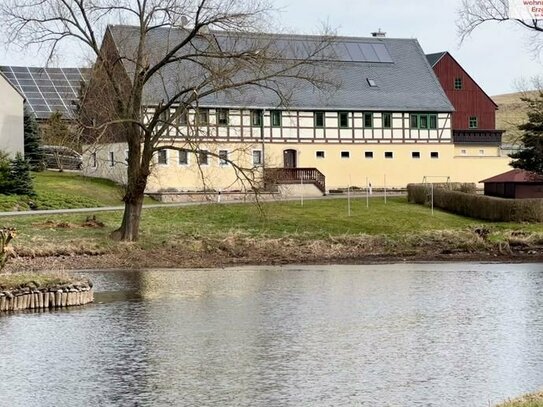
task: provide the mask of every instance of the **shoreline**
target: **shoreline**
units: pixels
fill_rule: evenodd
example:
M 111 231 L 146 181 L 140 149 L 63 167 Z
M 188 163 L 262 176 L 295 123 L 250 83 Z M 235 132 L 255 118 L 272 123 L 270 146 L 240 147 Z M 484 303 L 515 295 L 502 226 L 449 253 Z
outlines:
M 166 269 L 198 269 L 221 268 L 241 266 L 250 266 L 313 265 L 327 265 L 338 264 L 363 265 L 409 263 L 449 263 L 456 262 L 479 263 L 543 263 L 543 251 L 524 253 L 501 254 L 491 251 L 486 251 L 450 253 L 430 253 L 421 251 L 417 253 L 392 253 L 388 254 L 380 253 L 373 254 L 369 253 L 338 253 L 331 255 L 301 252 L 286 256 L 284 252 L 279 255 L 273 250 L 263 255 L 262 252 L 244 255 L 240 254 L 235 256 L 222 253 L 204 256 L 198 252 L 180 254 L 178 248 L 170 250 L 129 250 L 125 252 L 90 255 L 86 254 L 54 255 L 39 257 L 18 257 L 10 260 L 4 271 L 9 273 L 30 272 L 38 272 L 48 270 L 75 271 L 116 269 L 129 270 L 136 270 L 157 268 Z

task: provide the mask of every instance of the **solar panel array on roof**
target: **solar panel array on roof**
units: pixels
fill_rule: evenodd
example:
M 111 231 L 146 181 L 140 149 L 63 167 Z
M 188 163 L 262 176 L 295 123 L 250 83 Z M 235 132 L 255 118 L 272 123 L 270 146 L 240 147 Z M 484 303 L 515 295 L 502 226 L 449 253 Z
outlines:
M 384 43 L 339 40 L 334 42 L 328 47 L 325 46 L 322 52 L 318 54 L 325 59 L 329 59 L 334 61 L 347 62 L 386 63 L 394 63 Z M 304 59 L 310 56 L 320 44 L 312 40 L 306 40 L 285 38 L 277 39 L 273 38 L 269 39 L 264 38 L 259 40 L 265 44 L 268 40 L 270 46 L 280 52 L 281 56 L 286 59 Z M 216 40 L 223 51 L 236 51 L 240 52 L 246 50 L 255 49 L 258 45 L 259 39 L 238 38 L 234 38 L 221 34 L 216 34 Z
M 82 68 L 48 68 L 30 67 L 0 66 L 0 70 L 11 83 L 25 96 L 26 102 L 30 109 L 38 119 L 48 119 L 53 112 L 60 112 L 64 117 L 69 118 L 73 117 L 74 106 L 73 102 L 77 100 L 80 87 L 89 71 L 88 69 Z

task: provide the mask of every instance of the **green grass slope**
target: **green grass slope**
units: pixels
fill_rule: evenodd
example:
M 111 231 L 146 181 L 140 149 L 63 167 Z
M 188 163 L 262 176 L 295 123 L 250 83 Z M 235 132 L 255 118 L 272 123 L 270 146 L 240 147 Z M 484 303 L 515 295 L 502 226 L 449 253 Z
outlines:
M 35 197 L 0 195 L 0 211 L 11 211 L 37 209 L 63 209 L 114 206 L 122 205 L 122 189 L 112 181 L 105 179 L 85 177 L 77 173 L 46 171 L 38 173 L 33 173 L 34 185 L 36 193 Z M 146 197 L 145 203 L 155 202 Z

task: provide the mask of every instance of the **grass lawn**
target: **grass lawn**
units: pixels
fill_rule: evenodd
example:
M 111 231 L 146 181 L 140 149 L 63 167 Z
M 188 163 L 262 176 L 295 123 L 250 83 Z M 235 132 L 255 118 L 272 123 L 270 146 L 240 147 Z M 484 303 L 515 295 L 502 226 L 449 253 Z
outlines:
M 392 241 L 400 241 L 439 232 L 473 234 L 473 230 L 484 223 L 476 220 L 436 210 L 433 217 L 429 208 L 407 203 L 406 198 L 391 198 L 386 206 L 381 198 L 372 198 L 367 209 L 365 199 L 352 200 L 352 216 L 347 215 L 347 202 L 344 198 L 313 201 L 306 201 L 303 207 L 297 202 L 276 202 L 263 204 L 261 209 L 251 204 L 220 205 L 216 204 L 174 208 L 145 209 L 141 225 L 141 239 L 135 246 L 149 249 L 193 238 L 211 238 L 218 239 L 234 235 L 242 235 L 249 238 L 268 238 L 272 239 L 290 237 L 303 241 L 360 235 L 383 236 Z M 63 247 L 76 244 L 100 251 L 108 251 L 119 245 L 108 238 L 110 232 L 119 226 L 122 212 L 98 213 L 97 218 L 105 226 L 99 227 L 84 225 L 88 214 L 56 215 L 5 218 L 0 221 L 0 226 L 15 227 L 19 232 L 14 244 L 17 248 L 31 248 L 35 250 L 52 246 Z M 514 231 L 530 234 L 543 233 L 543 225 L 537 224 L 530 225 L 499 223 L 485 223 L 484 226 L 490 230 L 490 239 L 498 240 Z M 455 240 L 453 235 L 448 240 Z
M 85 177 L 73 172 L 64 172 L 46 171 L 33 174 L 36 197 L 8 196 L 0 195 L 0 211 L 27 210 L 33 205 L 35 209 L 60 209 L 112 206 L 122 205 L 122 189 L 112 181 L 104 179 Z M 145 203 L 156 202 L 147 197 Z

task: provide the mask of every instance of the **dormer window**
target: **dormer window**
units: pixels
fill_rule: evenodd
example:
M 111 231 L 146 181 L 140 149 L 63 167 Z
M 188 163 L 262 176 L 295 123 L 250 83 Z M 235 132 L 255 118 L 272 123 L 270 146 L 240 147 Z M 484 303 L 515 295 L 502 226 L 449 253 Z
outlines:
M 367 78 L 367 82 L 370 87 L 377 87 L 376 81 L 370 78 Z

